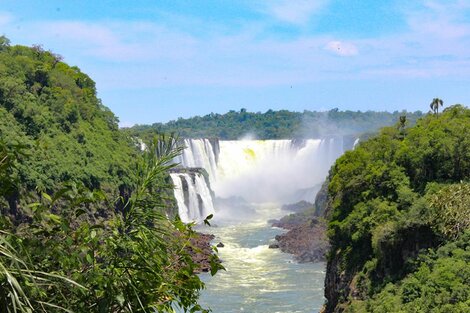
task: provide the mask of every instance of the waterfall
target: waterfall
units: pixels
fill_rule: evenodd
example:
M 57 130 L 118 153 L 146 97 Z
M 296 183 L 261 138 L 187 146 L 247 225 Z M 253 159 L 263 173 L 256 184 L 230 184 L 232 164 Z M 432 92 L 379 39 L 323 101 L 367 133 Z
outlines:
M 179 215 L 182 221 L 186 223 L 193 222 L 200 223 L 209 215 L 214 213 L 213 200 L 208 186 L 202 174 L 198 173 L 169 173 L 175 187 L 174 192 L 175 198 L 177 202 Z
M 239 196 L 250 202 L 264 202 L 291 203 L 303 200 L 313 202 L 315 196 L 334 161 L 348 149 L 352 149 L 357 142 L 352 140 L 346 141 L 341 137 L 331 137 L 320 139 L 292 140 L 247 140 L 219 141 L 207 139 L 184 139 L 186 148 L 182 154 L 176 161 L 186 168 L 203 168 L 207 171 L 210 184 L 217 196 L 223 198 Z M 171 173 L 175 186 L 175 197 L 177 201 L 182 221 L 201 221 L 208 215 L 214 212 L 211 193 L 202 174 Z
M 212 184 L 212 179 L 214 179 L 216 175 L 218 154 L 217 144 L 216 141 L 208 139 L 184 139 L 184 146 L 186 147 L 180 157 L 176 159 L 176 163 L 179 163 L 185 167 L 194 168 L 203 168 L 209 173 L 209 177 Z

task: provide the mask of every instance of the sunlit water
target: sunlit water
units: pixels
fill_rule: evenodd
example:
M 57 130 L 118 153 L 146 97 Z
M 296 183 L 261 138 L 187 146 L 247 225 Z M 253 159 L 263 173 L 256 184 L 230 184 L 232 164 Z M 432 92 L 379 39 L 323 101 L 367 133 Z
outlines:
M 219 249 L 219 254 L 227 271 L 220 271 L 214 278 L 208 274 L 202 274 L 201 278 L 206 284 L 206 288 L 201 295 L 200 302 L 204 307 L 209 307 L 216 313 L 244 312 L 257 313 L 275 313 L 318 312 L 324 302 L 323 293 L 323 284 L 325 272 L 325 263 L 307 264 L 299 264 L 292 260 L 292 256 L 281 252 L 277 249 L 269 249 L 268 245 L 273 242 L 274 235 L 281 234 L 283 230 L 271 227 L 267 220 L 287 214 L 274 205 L 257 206 L 256 213 L 245 220 L 241 219 L 234 221 L 233 217 L 214 221 L 212 227 L 199 229 L 202 232 L 215 234 L 216 238 L 213 243 L 222 242 L 226 246 Z

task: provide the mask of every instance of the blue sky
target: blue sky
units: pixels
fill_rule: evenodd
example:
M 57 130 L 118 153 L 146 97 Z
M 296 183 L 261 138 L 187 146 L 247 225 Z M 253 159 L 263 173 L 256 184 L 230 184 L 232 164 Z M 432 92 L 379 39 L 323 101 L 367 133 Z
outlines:
M 309 110 L 326 110 L 337 107 L 342 110 L 426 110 L 433 97 L 441 97 L 446 104 L 470 104 L 470 0 L 415 1 L 339 0 L 272 0 L 268 1 L 246 0 L 233 1 L 223 0 L 136 0 L 130 1 L 42 0 L 0 0 L 0 34 L 6 35 L 13 43 L 26 45 L 39 44 L 63 56 L 67 63 L 78 66 L 96 81 L 100 99 L 119 117 L 122 126 L 166 121 L 177 118 L 245 108 L 256 112 L 270 109 Z

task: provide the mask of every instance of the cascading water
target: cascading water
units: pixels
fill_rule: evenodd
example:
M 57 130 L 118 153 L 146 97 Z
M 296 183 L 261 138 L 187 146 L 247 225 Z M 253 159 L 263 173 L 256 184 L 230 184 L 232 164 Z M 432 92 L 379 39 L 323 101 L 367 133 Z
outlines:
M 212 188 L 218 197 L 224 198 L 239 196 L 250 202 L 268 202 L 288 203 L 302 200 L 313 201 L 317 190 L 324 179 L 331 164 L 344 152 L 346 147 L 342 137 L 322 139 L 310 139 L 301 141 L 289 140 L 255 140 L 217 141 L 206 139 L 184 139 L 186 148 L 183 153 L 176 161 L 184 167 L 192 168 L 197 167 L 204 168 L 208 173 Z
M 204 168 L 208 173 L 212 184 L 212 179 L 215 177 L 217 169 L 218 150 L 217 146 L 218 140 L 202 139 L 184 139 L 184 144 L 185 148 L 180 156 L 175 159 L 176 163 L 179 163 L 185 167 L 190 168 Z
M 178 207 L 179 215 L 182 221 L 186 223 L 193 222 L 201 222 L 209 215 L 214 213 L 213 200 L 208 186 L 202 174 L 198 173 L 194 173 L 190 174 L 186 173 L 169 173 L 175 187 L 174 192 Z

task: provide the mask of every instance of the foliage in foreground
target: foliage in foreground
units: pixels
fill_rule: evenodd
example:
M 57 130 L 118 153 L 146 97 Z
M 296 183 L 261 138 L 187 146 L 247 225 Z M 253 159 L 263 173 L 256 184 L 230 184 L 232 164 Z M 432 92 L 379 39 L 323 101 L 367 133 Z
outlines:
M 450 242 L 436 250 L 431 250 L 424 253 L 418 259 L 419 264 L 413 272 L 397 283 L 390 283 L 385 286 L 382 291 L 369 300 L 353 302 L 352 307 L 347 311 L 352 312 L 395 313 L 420 312 L 444 313 L 448 312 L 461 313 L 470 312 L 470 231 L 466 231 L 458 240 Z
M 97 223 L 91 223 L 88 217 L 90 204 L 105 206 L 110 204 L 101 191 L 94 191 L 72 184 L 62 189 L 54 197 L 43 193 L 43 202 L 31 204 L 31 222 L 14 228 L 7 218 L 2 218 L 2 229 L 9 229 L 9 233 L 4 232 L 0 234 L 0 286 L 0 301 L 8 312 L 14 312 L 16 307 L 20 312 L 42 311 L 46 312 L 66 310 L 80 312 L 171 312 L 175 306 L 192 312 L 204 310 L 197 304 L 199 292 L 204 286 L 195 272 L 196 267 L 187 251 L 192 237 L 196 235 L 189 226 L 176 219 L 171 221 L 165 213 L 165 203 L 154 197 L 151 190 L 173 188 L 160 178 L 174 165 L 170 162 L 179 153 L 178 149 L 168 149 L 151 145 L 139 164 L 139 179 L 129 198 L 125 200 L 125 204 L 108 219 Z M 213 262 L 213 273 L 222 267 L 217 262 Z M 55 214 L 60 208 L 66 206 L 66 214 Z

